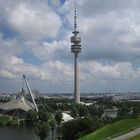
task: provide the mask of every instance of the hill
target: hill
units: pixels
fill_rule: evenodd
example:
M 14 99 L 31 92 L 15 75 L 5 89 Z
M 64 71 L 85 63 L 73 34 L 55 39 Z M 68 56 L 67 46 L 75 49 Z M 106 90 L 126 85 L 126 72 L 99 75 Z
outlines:
M 140 126 L 140 118 L 133 118 L 131 119 L 127 119 L 121 120 L 117 122 L 107 125 L 98 130 L 83 137 L 78 140 L 82 140 L 105 140 L 103 139 L 111 138 L 115 137 L 124 133 L 126 133 L 130 131 L 134 128 Z

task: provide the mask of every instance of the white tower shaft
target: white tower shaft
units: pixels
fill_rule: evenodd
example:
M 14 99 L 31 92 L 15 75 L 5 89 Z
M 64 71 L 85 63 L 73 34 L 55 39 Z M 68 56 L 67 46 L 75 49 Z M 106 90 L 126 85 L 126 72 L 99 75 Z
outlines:
M 75 58 L 74 65 L 74 91 L 75 101 L 76 103 L 80 103 L 80 91 L 79 78 L 79 71 L 78 58 L 78 53 L 75 53 L 74 56 L 75 57 L 74 60 Z

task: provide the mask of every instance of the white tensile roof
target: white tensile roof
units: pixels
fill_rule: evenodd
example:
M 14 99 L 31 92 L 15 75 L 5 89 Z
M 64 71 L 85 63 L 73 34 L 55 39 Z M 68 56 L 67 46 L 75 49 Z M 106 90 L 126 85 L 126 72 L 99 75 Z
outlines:
M 16 99 L 14 99 L 10 101 L 0 105 L 0 109 L 5 110 L 12 110 L 19 109 L 23 110 L 27 112 L 27 111 L 35 109 L 34 108 L 34 107 L 33 103 L 32 103 L 26 99 L 22 94 L 21 96 L 20 96 Z
M 63 117 L 64 118 L 62 118 L 64 122 L 65 122 L 75 119 L 69 115 L 70 114 L 62 113 Z

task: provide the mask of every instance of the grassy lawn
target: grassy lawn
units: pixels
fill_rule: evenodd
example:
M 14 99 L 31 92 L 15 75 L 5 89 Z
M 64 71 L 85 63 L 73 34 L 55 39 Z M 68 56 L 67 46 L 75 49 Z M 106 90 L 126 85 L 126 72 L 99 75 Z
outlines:
M 3 115 L 1 116 L 0 117 L 0 125 L 6 125 L 7 123 L 10 118 L 11 117 Z
M 17 125 L 18 121 L 17 123 L 17 119 L 15 119 L 9 116 L 4 115 L 0 115 L 0 125 L 8 125 L 12 126 Z
M 78 140 L 104 140 L 108 138 L 112 138 L 116 136 L 124 133 L 131 130 L 133 128 L 138 126 L 139 125 L 140 127 L 140 119 L 127 119 L 123 120 L 116 122 L 112 124 L 107 125 L 104 127 L 98 130 L 83 137 Z
M 140 135 L 136 135 L 138 136 L 133 136 L 135 137 L 128 139 L 131 140 L 140 140 Z

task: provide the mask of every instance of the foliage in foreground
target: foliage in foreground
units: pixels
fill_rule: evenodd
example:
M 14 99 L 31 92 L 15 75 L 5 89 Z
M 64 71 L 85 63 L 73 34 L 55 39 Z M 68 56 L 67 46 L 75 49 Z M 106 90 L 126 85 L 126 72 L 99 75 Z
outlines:
M 35 130 L 35 133 L 39 136 L 41 140 L 45 140 L 45 137 L 47 137 L 49 132 L 49 128 L 50 130 L 49 126 L 50 127 L 48 123 L 46 122 L 39 122 L 41 123 L 37 123 Z
M 63 136 L 62 140 L 74 140 L 78 138 L 80 136 L 88 133 L 93 131 L 94 129 L 94 124 L 92 119 L 86 118 L 82 118 L 84 119 L 72 120 L 68 122 L 64 123 L 63 128 Z
M 63 111 L 58 110 L 55 115 L 55 119 L 58 124 L 59 126 L 61 122 L 63 117 L 62 112 Z

